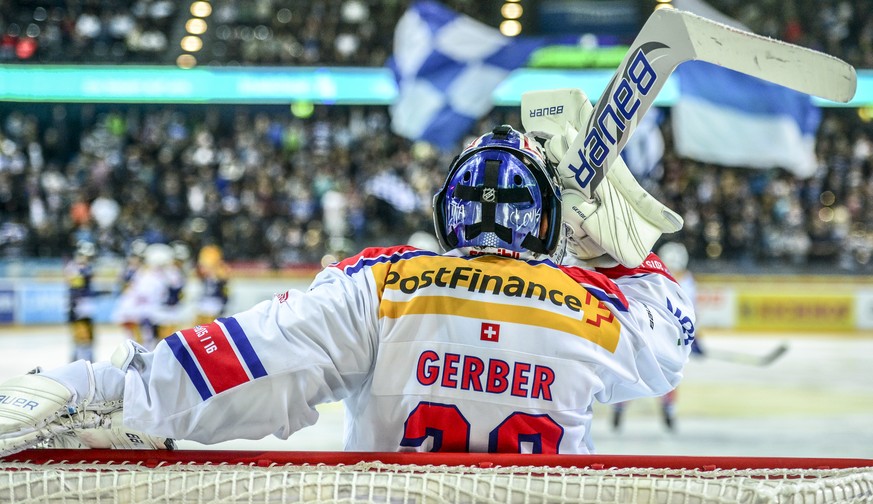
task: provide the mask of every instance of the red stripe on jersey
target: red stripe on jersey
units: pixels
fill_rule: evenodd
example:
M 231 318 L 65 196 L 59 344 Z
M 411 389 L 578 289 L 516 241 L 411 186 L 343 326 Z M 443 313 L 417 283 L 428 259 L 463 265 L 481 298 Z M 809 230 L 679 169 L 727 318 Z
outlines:
M 206 325 L 201 325 L 181 331 L 181 335 L 186 341 L 200 367 L 216 394 L 246 382 L 250 380 L 220 325 L 215 322 Z
M 628 268 L 621 265 L 609 268 L 597 268 L 597 271 L 612 279 L 628 276 L 643 274 L 660 274 L 670 279 L 671 281 L 676 282 L 658 256 L 650 252 L 641 265 L 635 268 Z
M 628 306 L 627 300 L 618 286 L 614 283 L 610 277 L 597 271 L 593 271 L 573 266 L 565 266 L 563 265 L 558 267 L 578 283 L 584 286 L 590 286 L 602 291 L 609 296 L 618 299 L 624 307 Z
M 332 265 L 334 267 L 344 270 L 348 267 L 356 264 L 363 259 L 370 259 L 387 256 L 390 256 L 397 253 L 402 253 L 406 251 L 418 250 L 416 248 L 406 245 L 398 245 L 400 246 L 384 247 L 370 247 L 363 250 L 358 254 L 347 258 Z

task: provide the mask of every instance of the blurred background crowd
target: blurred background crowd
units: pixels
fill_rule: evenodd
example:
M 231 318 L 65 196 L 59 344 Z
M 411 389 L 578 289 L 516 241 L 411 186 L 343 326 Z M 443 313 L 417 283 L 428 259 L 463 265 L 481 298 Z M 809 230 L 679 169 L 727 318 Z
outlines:
M 414 231 L 431 231 L 431 197 L 443 179 L 451 156 L 391 134 L 386 106 L 316 106 L 310 117 L 296 117 L 286 106 L 30 104 L 0 103 L 0 258 L 68 257 L 82 239 L 94 243 L 100 256 L 124 257 L 136 239 L 154 242 L 184 241 L 194 250 L 217 244 L 229 261 L 261 262 L 275 268 L 320 263 L 325 256 L 341 257 L 364 246 L 405 242 Z M 818 171 L 810 179 L 799 179 L 784 171 L 719 167 L 679 158 L 671 150 L 670 120 L 661 123 L 668 147 L 663 162 L 642 182 L 655 196 L 685 217 L 685 228 L 670 239 L 684 241 L 698 270 L 869 273 L 873 268 L 873 126 L 854 109 L 826 108 L 817 138 Z M 213 25 L 203 36 L 208 65 L 302 65 L 383 66 L 391 51 L 394 25 L 409 1 L 342 0 L 256 0 L 251 2 L 211 1 Z M 174 64 L 179 52 L 167 41 L 178 40 L 187 16 L 178 3 L 162 0 L 105 0 L 0 2 L 0 63 Z M 810 0 L 746 2 L 723 0 L 709 3 L 759 33 L 828 52 L 862 68 L 873 68 L 873 13 L 868 0 Z M 477 132 L 503 122 L 520 126 L 517 110 L 498 108 L 482 121 Z M 483 1 L 445 1 L 454 9 L 487 22 Z

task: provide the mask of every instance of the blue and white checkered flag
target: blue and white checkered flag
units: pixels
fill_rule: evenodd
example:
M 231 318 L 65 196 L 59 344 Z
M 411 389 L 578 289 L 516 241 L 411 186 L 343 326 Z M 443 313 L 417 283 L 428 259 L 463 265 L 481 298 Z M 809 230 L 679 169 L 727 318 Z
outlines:
M 396 26 L 394 42 L 394 54 L 389 62 L 398 84 L 398 99 L 391 107 L 392 129 L 396 134 L 415 140 L 423 140 L 447 150 L 455 149 L 459 140 L 468 133 L 473 125 L 493 108 L 492 93 L 511 71 L 525 64 L 532 52 L 547 43 L 545 38 L 512 38 L 504 36 L 497 30 L 451 10 L 434 1 L 420 1 L 413 4 L 401 18 Z

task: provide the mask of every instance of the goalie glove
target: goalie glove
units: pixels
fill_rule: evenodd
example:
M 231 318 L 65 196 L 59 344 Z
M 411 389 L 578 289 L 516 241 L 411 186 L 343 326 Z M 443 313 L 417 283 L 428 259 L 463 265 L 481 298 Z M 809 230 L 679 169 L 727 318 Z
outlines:
M 175 449 L 175 440 L 168 438 L 154 436 L 125 428 L 123 424 L 123 410 L 118 410 L 109 414 L 107 419 L 100 427 L 71 431 L 57 436 L 41 444 L 40 448 L 93 449 L 124 449 L 153 450 L 164 449 L 171 450 Z
M 683 222 L 680 216 L 659 202 L 639 185 L 622 159 L 618 157 L 594 193 L 594 199 L 584 197 L 576 182 L 574 173 L 568 169 L 558 173 L 563 184 L 562 201 L 564 220 L 570 229 L 567 250 L 572 256 L 593 266 L 607 266 L 612 259 L 627 267 L 637 267 L 642 263 L 662 234 L 680 231 Z M 557 167 L 574 139 L 593 113 L 593 107 L 585 94 L 579 89 L 560 89 L 555 90 L 526 92 L 522 94 L 522 123 L 526 131 L 541 142 L 550 161 Z
M 139 439 L 140 443 L 134 443 L 121 423 L 121 417 L 125 372 L 136 353 L 145 349 L 131 342 L 126 342 L 113 355 L 111 362 L 93 364 L 87 361 L 78 361 L 44 373 L 38 368 L 29 374 L 8 380 L 0 385 L 0 457 L 37 446 L 63 447 L 84 446 L 103 447 L 126 447 L 147 448 L 151 445 L 168 447 L 161 439 L 148 436 Z M 104 436 L 89 429 L 110 429 Z

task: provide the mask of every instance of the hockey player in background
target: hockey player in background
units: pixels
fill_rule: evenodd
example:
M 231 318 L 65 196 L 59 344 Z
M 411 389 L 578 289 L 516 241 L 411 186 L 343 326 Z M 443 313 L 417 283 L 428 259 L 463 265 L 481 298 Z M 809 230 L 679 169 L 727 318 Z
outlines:
M 180 292 L 179 286 L 183 284 L 184 279 L 179 269 L 174 263 L 174 254 L 171 246 L 161 243 L 153 243 L 145 247 L 143 264 L 132 278 L 128 286 L 119 298 L 112 318 L 119 323 L 133 323 L 137 329 L 131 333 L 142 339 L 137 342 L 148 348 L 153 348 L 164 335 L 173 333 L 162 327 L 176 327 L 178 314 L 174 304 L 174 292 Z
M 143 345 L 142 332 L 129 289 L 137 272 L 143 266 L 145 251 L 148 245 L 143 239 L 135 239 L 130 243 L 125 266 L 118 281 L 118 306 L 113 315 L 114 322 L 121 326 L 127 338 Z
M 199 251 L 196 274 L 201 281 L 202 292 L 196 307 L 195 325 L 205 325 L 211 323 L 217 318 L 225 314 L 225 310 L 229 299 L 228 282 L 228 268 L 223 259 L 221 249 L 215 245 L 206 245 Z
M 68 319 L 72 335 L 73 345 L 72 361 L 82 360 L 93 361 L 94 331 L 95 299 L 97 294 L 92 286 L 93 274 L 92 260 L 96 254 L 96 247 L 94 243 L 80 240 L 77 244 L 73 259 L 63 268 L 69 294 Z
M 162 438 L 187 439 L 205 443 L 276 436 L 285 438 L 318 420 L 317 404 L 342 400 L 346 407 L 345 447 L 349 450 L 557 453 L 592 453 L 592 406 L 595 401 L 610 403 L 666 393 L 679 383 L 693 337 L 693 310 L 688 298 L 653 253 L 638 265 L 622 266 L 603 252 L 623 248 L 612 233 L 601 234 L 602 224 L 622 204 L 616 200 L 597 208 L 567 242 L 562 216 L 561 190 L 554 168 L 535 141 L 506 125 L 475 139 L 451 164 L 444 185 L 433 200 L 435 231 L 446 252 L 441 254 L 408 246 L 370 248 L 323 269 L 306 292 L 286 291 L 243 312 L 173 334 L 151 351 L 128 341 L 106 363 L 77 362 L 49 371 L 17 377 L 0 384 L 0 394 L 13 394 L 36 406 L 25 411 L 8 402 L 0 404 L 0 455 L 20 450 L 62 433 L 101 426 L 104 437 L 87 436 L 88 446 L 130 446 L 124 428 L 149 435 L 132 437 L 152 447 L 163 447 Z M 577 259 L 602 265 L 598 269 L 560 265 L 565 246 Z
M 161 306 L 160 323 L 155 329 L 157 339 L 163 339 L 183 327 L 187 327 L 190 322 L 185 320 L 185 312 L 183 304 L 188 275 L 189 262 L 191 255 L 190 249 L 187 244 L 181 241 L 175 241 L 169 244 L 172 251 L 172 262 L 164 268 L 163 274 L 165 275 L 167 287 L 166 296 Z
M 685 246 L 678 242 L 667 242 L 658 249 L 658 255 L 673 277 L 682 287 L 685 293 L 693 303 L 696 298 L 696 283 L 693 275 L 688 268 L 689 255 Z M 674 389 L 659 398 L 662 417 L 665 427 L 672 432 L 676 427 L 675 417 L 676 407 L 677 389 Z M 616 430 L 620 428 L 628 402 L 618 402 L 613 405 L 612 427 Z M 699 343 L 699 339 L 695 336 L 691 344 L 691 356 L 703 356 L 704 352 Z

